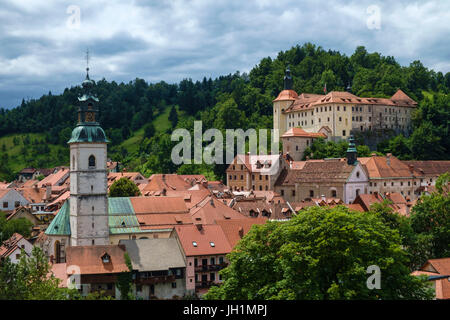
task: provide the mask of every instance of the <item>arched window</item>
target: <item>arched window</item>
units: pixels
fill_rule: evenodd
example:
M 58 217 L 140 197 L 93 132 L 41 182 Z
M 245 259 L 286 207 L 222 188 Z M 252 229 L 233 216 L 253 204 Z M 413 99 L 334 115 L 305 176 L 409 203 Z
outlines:
M 96 165 L 96 160 L 94 156 L 92 154 L 89 158 L 89 168 L 94 168 Z
M 356 196 L 359 196 L 360 192 L 360 189 L 356 189 Z
M 61 263 L 61 246 L 60 241 L 57 240 L 54 244 L 55 262 L 57 263 Z
M 337 191 L 335 190 L 331 190 L 331 196 L 332 198 L 336 198 L 337 196 Z

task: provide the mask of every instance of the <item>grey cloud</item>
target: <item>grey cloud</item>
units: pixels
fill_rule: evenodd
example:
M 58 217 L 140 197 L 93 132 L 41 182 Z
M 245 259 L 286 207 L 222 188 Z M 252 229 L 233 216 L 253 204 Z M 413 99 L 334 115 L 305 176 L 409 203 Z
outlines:
M 39 97 L 50 90 L 55 93 L 61 92 L 66 87 L 80 83 L 84 75 L 84 52 L 88 46 L 92 54 L 91 73 L 94 78 L 127 82 L 138 77 L 151 81 L 176 82 L 188 77 L 197 80 L 250 69 L 266 56 L 276 57 L 277 52 L 288 49 L 293 45 L 310 42 L 351 56 L 357 45 L 364 45 L 370 51 L 377 51 L 384 55 L 392 55 L 404 66 L 415 60 L 420 60 L 429 68 L 437 68 L 444 73 L 450 71 L 449 55 L 450 44 L 446 41 L 449 37 L 450 4 L 436 1 L 424 1 L 415 3 L 405 0 L 395 2 L 330 0 L 326 2 L 289 0 L 232 1 L 228 0 L 154 1 L 135 1 L 131 5 L 117 0 L 101 0 L 94 2 L 83 0 L 75 2 L 81 9 L 81 29 L 69 30 L 64 26 L 68 16 L 66 9 L 74 1 L 33 1 L 31 6 L 24 0 L 10 1 L 0 8 L 0 17 L 4 22 L 0 26 L 0 107 L 12 107 L 20 103 L 22 97 Z M 381 30 L 371 30 L 365 25 L 368 17 L 367 8 L 376 4 L 381 10 Z

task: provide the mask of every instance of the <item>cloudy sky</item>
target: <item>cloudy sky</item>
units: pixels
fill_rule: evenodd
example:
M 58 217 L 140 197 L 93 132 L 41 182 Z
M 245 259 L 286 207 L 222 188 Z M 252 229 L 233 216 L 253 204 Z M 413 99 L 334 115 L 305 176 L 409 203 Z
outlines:
M 206 0 L 160 1 L 76 0 L 1 0 L 0 11 L 0 107 L 10 108 L 19 104 L 22 98 L 38 98 L 49 91 L 60 93 L 63 89 L 80 83 L 84 79 L 85 52 L 88 47 L 91 53 L 90 72 L 94 80 L 105 79 L 128 82 L 138 77 L 154 83 L 161 80 L 172 83 L 188 77 L 194 80 L 237 72 L 247 72 L 265 56 L 276 57 L 277 52 L 308 41 L 318 45 L 350 55 L 358 45 L 364 45 L 368 50 L 394 56 L 404 66 L 419 58 L 427 67 L 446 73 L 450 71 L 450 1 L 348 1 L 328 0 L 324 1 L 278 0 Z

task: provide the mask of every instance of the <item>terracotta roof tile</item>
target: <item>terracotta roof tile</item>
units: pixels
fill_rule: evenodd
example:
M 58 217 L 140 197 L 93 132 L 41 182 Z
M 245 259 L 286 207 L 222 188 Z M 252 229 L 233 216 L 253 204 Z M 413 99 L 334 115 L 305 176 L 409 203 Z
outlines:
M 214 224 L 216 225 L 202 225 L 201 230 L 195 225 L 176 226 L 175 228 L 186 256 L 210 255 L 223 254 L 228 254 L 232 249 L 232 248 L 220 225 Z
M 133 207 L 136 214 L 159 213 L 187 213 L 188 209 L 183 198 L 179 197 L 129 197 Z
M 217 223 L 222 229 L 225 235 L 226 236 L 231 247 L 235 247 L 242 237 L 248 233 L 253 225 L 261 225 L 266 223 L 267 218 L 247 218 L 245 219 L 222 220 L 218 220 Z
M 298 99 L 298 94 L 293 90 L 282 90 L 274 101 L 279 101 L 294 100 Z
M 217 220 L 228 219 L 241 219 L 245 217 L 245 216 L 235 210 L 234 210 L 212 196 L 209 196 L 203 200 L 195 206 L 190 209 L 190 214 L 194 223 L 210 224 L 214 224 Z
M 403 177 L 411 177 L 412 174 L 407 165 L 394 156 L 388 156 L 390 157 L 384 156 L 360 157 L 358 160 L 366 169 L 369 175 L 369 178 L 380 178 Z
M 126 251 L 124 245 L 95 245 L 93 246 L 71 246 L 66 248 L 66 261 L 67 265 L 76 265 L 80 267 L 81 274 L 104 274 L 125 272 L 129 270 L 126 265 L 124 255 Z M 103 263 L 101 256 L 106 252 L 110 257 L 110 263 Z
M 325 134 L 321 133 L 308 132 L 302 129 L 303 128 L 294 127 L 285 132 L 281 137 L 283 138 L 290 137 L 297 137 L 316 138 L 326 138 L 327 136 Z
M 295 95 L 283 90 L 274 101 L 283 100 L 291 100 L 294 102 L 286 109 L 286 113 L 312 109 L 316 106 L 324 104 L 336 103 L 343 104 L 343 103 L 352 104 L 379 105 L 395 106 L 414 107 L 418 104 L 403 92 L 404 91 L 398 90 L 390 99 L 382 98 L 370 98 L 360 97 L 348 92 L 336 91 L 332 91 L 324 95 L 304 93 L 295 97 Z
M 38 182 L 37 187 L 41 188 L 48 184 L 52 185 L 52 186 L 60 184 L 64 182 L 69 176 L 70 172 L 69 168 L 62 168 L 55 173 L 49 175 L 42 180 Z

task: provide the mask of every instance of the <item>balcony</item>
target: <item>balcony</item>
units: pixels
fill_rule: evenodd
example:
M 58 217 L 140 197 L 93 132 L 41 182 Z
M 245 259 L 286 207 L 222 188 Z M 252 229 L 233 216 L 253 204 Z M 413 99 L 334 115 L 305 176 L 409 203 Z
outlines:
M 174 282 L 175 280 L 175 275 L 168 275 L 166 276 L 157 276 L 146 278 L 140 278 L 134 281 L 138 284 L 143 284 L 145 285 L 163 283 L 170 282 Z
M 212 287 L 210 286 L 214 284 L 214 281 L 203 281 L 199 282 L 196 282 L 195 284 L 195 288 L 198 289 L 207 288 Z
M 195 268 L 195 272 L 203 272 L 218 271 L 224 268 L 228 265 L 227 263 L 223 263 L 221 264 L 216 264 L 210 265 L 212 264 L 206 265 L 196 266 Z

